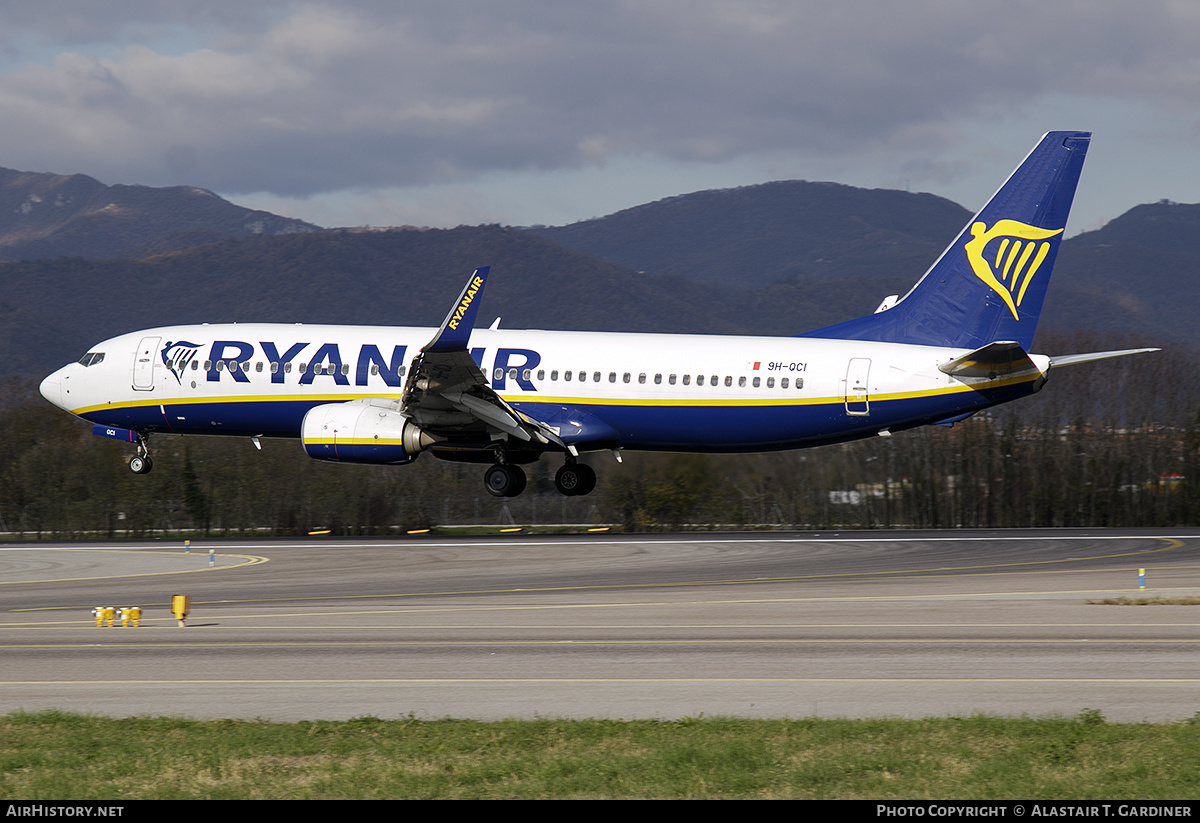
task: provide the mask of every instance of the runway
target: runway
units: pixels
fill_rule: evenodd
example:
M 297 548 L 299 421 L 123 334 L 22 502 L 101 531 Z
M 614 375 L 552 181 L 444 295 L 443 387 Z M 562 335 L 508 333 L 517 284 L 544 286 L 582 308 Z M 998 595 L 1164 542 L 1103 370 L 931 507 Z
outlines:
M 1138 568 L 1146 569 L 1146 595 L 1200 595 L 1200 536 L 1168 532 L 980 531 L 528 537 L 194 542 L 190 555 L 177 543 L 3 545 L 0 549 L 0 712 L 54 708 L 113 715 L 174 715 L 200 718 L 343 719 L 357 716 L 484 719 L 550 717 L 675 718 L 690 716 L 825 717 L 1076 714 L 1094 708 L 1113 721 L 1178 720 L 1200 713 L 1200 606 L 1090 606 L 1087 600 L 1138 595 Z M 145 612 L 139 628 L 97 628 L 90 612 L 98 605 L 141 605 Z M 193 608 L 185 629 L 177 627 L 167 608 L 174 593 L 190 594 Z

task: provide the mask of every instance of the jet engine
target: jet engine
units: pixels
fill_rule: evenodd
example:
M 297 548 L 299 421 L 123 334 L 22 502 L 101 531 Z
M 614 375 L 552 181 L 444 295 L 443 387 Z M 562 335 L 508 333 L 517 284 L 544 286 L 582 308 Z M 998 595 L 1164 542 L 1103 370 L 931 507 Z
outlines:
M 320 405 L 313 408 L 302 419 L 301 440 L 307 454 L 315 459 L 347 463 L 400 465 L 412 462 L 419 453 L 438 440 L 414 424 L 408 416 L 396 410 L 396 402 L 385 400 L 364 400 Z

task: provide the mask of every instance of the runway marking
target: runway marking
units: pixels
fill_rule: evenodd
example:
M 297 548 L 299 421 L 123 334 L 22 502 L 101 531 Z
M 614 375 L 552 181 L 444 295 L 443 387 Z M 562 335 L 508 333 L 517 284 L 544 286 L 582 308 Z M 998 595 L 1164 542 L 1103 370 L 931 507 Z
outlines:
M 537 605 L 531 604 L 496 606 L 427 606 L 393 610 L 374 610 L 362 612 L 314 612 L 310 614 L 380 614 L 412 612 L 416 613 L 613 608 L 644 606 L 725 605 L 785 603 L 810 603 L 876 601 L 907 601 L 952 599 L 1029 597 L 1043 599 L 1050 596 L 1085 596 L 1143 594 L 1140 590 L 1127 587 L 1117 589 L 1043 590 L 928 594 L 840 595 L 822 597 L 752 598 L 721 600 L 698 600 Z M 203 601 L 193 600 L 192 606 L 216 606 L 282 602 L 294 603 L 332 601 L 344 601 L 503 594 L 533 594 L 575 591 L 721 586 L 807 581 L 807 577 L 793 578 L 765 578 L 735 581 L 704 581 L 687 583 L 621 584 L 590 586 L 400 593 L 369 595 L 348 595 Z M 968 577 L 1025 575 L 1104 573 L 1127 573 L 1129 569 L 1012 572 L 964 575 Z M 11 608 L 12 613 L 87 610 L 82 604 L 69 606 Z M 1147 589 L 1145 594 L 1196 590 L 1200 587 L 1171 587 L 1162 589 Z M 890 579 L 924 579 L 920 574 L 911 577 Z M 166 609 L 166 603 L 155 605 Z M 262 615 L 267 617 L 284 615 Z
M 255 631 L 271 632 L 290 631 L 399 631 L 470 630 L 553 630 L 560 631 L 646 629 L 664 630 L 673 629 L 886 629 L 947 628 L 945 623 L 707 623 L 610 624 L 596 623 L 562 624 L 447 624 L 443 623 L 429 624 L 406 623 L 371 625 L 358 624 L 228 625 L 221 623 L 218 629 L 238 632 Z M 1124 623 L 972 623 L 954 622 L 954 628 L 1116 628 L 1135 629 L 1158 628 L 1200 628 L 1200 622 Z M 50 623 L 0 624 L 0 631 L 41 631 L 74 632 L 93 629 L 91 620 L 57 621 Z M 154 618 L 150 621 L 143 618 L 141 629 L 176 629 L 174 618 Z M 219 620 L 251 620 L 269 616 L 223 616 Z M 308 617 L 312 614 L 270 616 L 271 617 Z M 194 631 L 218 626 L 192 626 Z M 397 610 L 394 614 L 410 614 L 409 610 Z M 147 622 L 160 623 L 164 625 L 147 625 Z M 636 604 L 643 607 L 657 604 Z
M 162 571 L 90 576 L 86 577 L 66 577 L 26 580 L 0 580 L 0 585 L 20 585 L 134 578 L 232 570 L 263 564 L 269 562 L 269 558 L 258 556 L 234 554 L 217 554 L 222 558 L 238 558 L 245 562 L 221 566 L 205 566 L 196 568 Z M 148 554 L 157 554 L 180 558 L 188 557 L 205 563 L 204 552 L 196 552 L 189 556 L 180 551 L 157 551 L 149 552 L 142 550 L 135 551 L 127 549 L 87 549 L 52 547 L 26 547 L 18 549 L 4 547 L 1 551 L 51 551 L 97 553 L 134 554 L 141 556 Z
M 250 642 L 226 641 L 163 643 L 129 643 L 107 642 L 82 643 L 0 644 L 0 649 L 16 650 L 49 649 L 108 649 L 137 650 L 163 648 L 170 649 L 285 648 L 409 647 L 420 648 L 468 647 L 585 646 L 785 645 L 1059 645 L 1078 644 L 1151 645 L 1200 644 L 1200 638 L 1056 638 L 1052 639 L 1006 638 L 964 638 L 799 638 L 615 639 L 480 640 L 278 641 L 256 641 Z
M 371 595 L 269 598 L 209 601 L 193 601 L 193 606 L 200 605 L 285 602 L 308 602 L 403 598 L 550 592 L 749 585 L 827 580 L 875 579 L 904 580 L 944 577 L 946 572 L 997 569 L 1110 559 L 1161 553 L 1175 550 L 1185 545 L 1179 538 L 1151 537 L 1146 539 L 1168 542 L 1165 547 L 1112 554 L 1035 561 L 868 572 L 856 572 L 722 580 L 611 584 L 580 586 L 530 587 L 484 590 L 395 593 Z M 1128 572 L 1130 569 L 1108 569 L 1034 570 L 1023 572 L 975 572 L 957 577 L 998 576 L 1020 574 L 1072 574 Z M 909 599 L 905 596 L 844 596 L 832 598 L 810 598 L 805 600 L 823 600 L 844 601 L 886 599 Z M 917 598 L 1000 596 L 1013 596 L 1012 593 L 974 593 L 958 595 L 918 595 Z M 76 606 L 19 608 L 11 611 L 51 611 L 74 610 L 82 607 Z M 233 555 L 256 561 L 218 568 L 233 569 L 268 562 L 268 558 Z M 135 575 L 122 575 L 113 577 L 130 577 L 185 573 L 178 571 Z M 1087 590 L 1091 594 L 1132 591 L 1123 588 L 1116 590 Z M 1005 540 L 1049 539 L 1014 537 Z M 747 541 L 693 541 L 698 543 Z M 59 581 L 11 581 L 27 583 Z M 879 542 L 904 542 L 879 539 L 875 539 Z M 1039 594 L 1061 594 L 1065 592 L 1044 592 Z M 101 578 L 77 578 L 78 580 L 107 579 Z M 1120 537 L 1126 540 L 1143 538 Z
M 1041 684 L 1054 683 L 1077 684 L 1147 684 L 1188 685 L 1200 683 L 1200 678 L 922 678 L 890 677 L 886 678 L 379 678 L 357 679 L 225 679 L 201 680 L 190 679 L 174 680 L 88 680 L 70 681 L 54 680 L 0 681 L 0 686 L 124 686 L 303 685 L 482 685 L 507 684 L 711 684 L 717 683 L 846 684 L 914 683 L 1001 684 Z
M 1200 534 L 1148 535 L 1121 535 L 1107 534 L 1085 535 L 994 535 L 865 537 L 861 536 L 841 536 L 843 532 L 832 532 L 833 536 L 822 535 L 781 537 L 761 536 L 741 538 L 644 538 L 634 535 L 618 540 L 610 539 L 600 540 L 590 539 L 584 534 L 573 540 L 554 540 L 518 539 L 487 541 L 436 541 L 404 540 L 381 542 L 348 542 L 274 543 L 270 541 L 243 543 L 213 543 L 218 550 L 251 549 L 367 548 L 442 548 L 568 546 L 584 547 L 638 545 L 782 544 L 805 543 L 927 543 L 950 542 L 1100 541 L 1173 540 L 1200 539 Z M 111 549 L 29 545 L 0 547 L 0 551 L 41 550 L 86 551 L 107 551 Z M 138 551 L 161 548 L 161 543 L 126 545 L 123 550 Z M 198 544 L 192 548 L 202 551 L 205 544 Z

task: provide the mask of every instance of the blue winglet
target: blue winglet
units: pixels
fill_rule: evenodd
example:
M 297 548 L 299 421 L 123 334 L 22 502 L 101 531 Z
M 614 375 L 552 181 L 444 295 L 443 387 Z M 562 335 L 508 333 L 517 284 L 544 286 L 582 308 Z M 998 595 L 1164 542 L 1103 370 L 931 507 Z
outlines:
M 476 269 L 443 322 L 433 340 L 422 349 L 423 352 L 442 352 L 465 351 L 473 328 L 481 293 L 484 287 L 490 267 L 485 266 Z

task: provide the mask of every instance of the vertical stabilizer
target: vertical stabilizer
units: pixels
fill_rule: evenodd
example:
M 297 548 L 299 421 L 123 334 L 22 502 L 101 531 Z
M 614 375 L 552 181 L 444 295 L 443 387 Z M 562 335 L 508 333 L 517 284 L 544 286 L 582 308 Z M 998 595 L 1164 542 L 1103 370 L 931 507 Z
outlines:
M 1090 140 L 1090 132 L 1047 132 L 1012 175 L 903 299 L 878 313 L 814 331 L 800 336 L 919 344 L 975 349 L 996 341 L 1016 341 L 1029 350 Z

